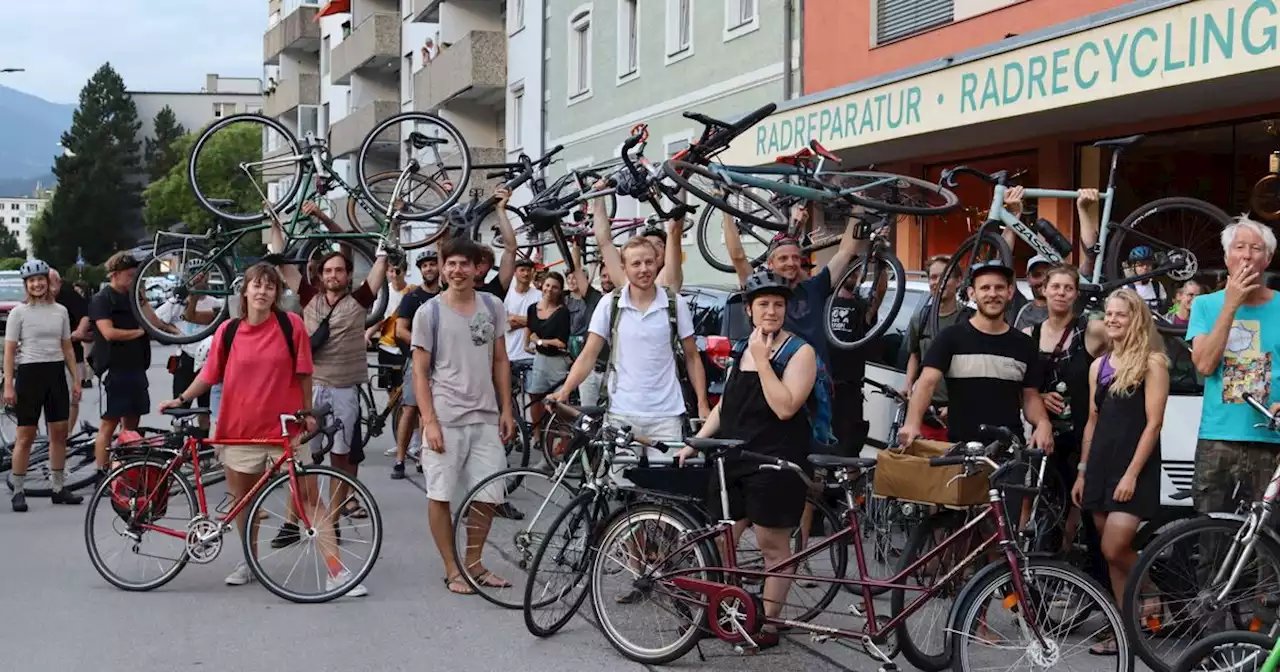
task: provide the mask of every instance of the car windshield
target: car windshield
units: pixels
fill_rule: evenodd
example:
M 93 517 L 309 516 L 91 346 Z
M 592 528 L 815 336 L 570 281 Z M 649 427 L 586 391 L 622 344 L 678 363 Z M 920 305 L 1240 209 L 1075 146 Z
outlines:
M 16 278 L 4 278 L 0 280 L 0 302 L 20 302 L 25 300 L 25 290 L 22 279 Z

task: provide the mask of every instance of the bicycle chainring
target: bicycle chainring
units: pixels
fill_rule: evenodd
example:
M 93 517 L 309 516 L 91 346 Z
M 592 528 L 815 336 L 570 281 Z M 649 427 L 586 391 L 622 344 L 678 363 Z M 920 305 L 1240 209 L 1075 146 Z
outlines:
M 1168 274 L 1169 277 L 1178 282 L 1183 282 L 1192 278 L 1199 272 L 1199 267 L 1196 255 L 1192 252 L 1184 248 L 1179 248 L 1168 253 L 1167 257 L 1171 262 L 1184 261 L 1183 266 L 1179 269 L 1171 270 Z
M 717 638 L 732 644 L 742 643 L 746 640 L 740 633 L 744 632 L 752 636 L 756 634 L 763 623 L 762 614 L 762 603 L 757 601 L 750 593 L 736 586 L 726 586 L 709 599 L 710 613 L 707 620 L 710 629 Z
M 204 518 L 196 518 L 189 523 L 186 538 L 187 553 L 190 561 L 199 564 L 208 564 L 218 557 L 223 546 L 222 527 L 214 521 Z

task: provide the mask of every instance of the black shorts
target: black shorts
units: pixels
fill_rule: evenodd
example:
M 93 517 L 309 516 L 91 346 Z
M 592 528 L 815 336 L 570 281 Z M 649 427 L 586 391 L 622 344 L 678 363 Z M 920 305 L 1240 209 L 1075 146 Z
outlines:
M 149 384 L 145 370 L 112 370 L 107 371 L 103 384 L 106 396 L 105 408 L 101 417 L 108 420 L 117 420 L 125 418 L 145 416 L 150 410 L 150 401 L 148 391 Z
M 797 475 L 789 471 L 753 471 L 742 476 L 728 479 L 727 489 L 730 518 L 735 521 L 746 520 L 753 524 L 769 528 L 794 528 L 800 524 L 806 500 L 807 486 Z M 713 479 L 710 510 L 717 512 L 721 509 L 718 489 L 718 479 Z
M 14 382 L 16 396 L 15 413 L 18 427 L 31 427 L 38 426 L 42 413 L 47 423 L 63 422 L 69 418 L 70 408 L 70 394 L 68 386 L 66 366 L 64 362 L 38 362 L 18 365 Z
M 173 398 L 177 398 L 187 390 L 196 377 L 195 360 L 183 352 L 179 357 L 177 370 L 173 375 Z M 182 406 L 189 409 L 193 403 L 200 408 L 210 408 L 210 391 L 206 392 L 195 400 L 190 400 Z
M 391 390 L 402 385 L 404 378 L 403 370 L 406 359 L 404 355 L 399 353 L 391 353 L 379 347 L 377 361 L 379 365 L 397 367 L 393 370 L 389 369 L 383 369 L 379 371 L 378 385 L 379 389 Z

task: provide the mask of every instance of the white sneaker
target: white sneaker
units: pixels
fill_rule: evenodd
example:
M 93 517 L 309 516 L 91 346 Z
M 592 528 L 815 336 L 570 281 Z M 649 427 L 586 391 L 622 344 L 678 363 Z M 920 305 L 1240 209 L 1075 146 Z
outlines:
M 336 575 L 328 577 L 326 584 L 326 591 L 332 591 L 351 581 L 352 577 L 348 570 L 343 569 Z M 345 594 L 346 597 L 363 597 L 368 595 L 368 589 L 362 584 L 358 584 Z
M 248 567 L 246 563 L 239 563 L 236 567 L 234 571 L 225 578 L 225 583 L 228 585 L 238 586 L 248 584 L 256 579 Z
M 388 457 L 395 456 L 398 451 L 398 447 L 393 446 L 385 450 L 383 454 Z

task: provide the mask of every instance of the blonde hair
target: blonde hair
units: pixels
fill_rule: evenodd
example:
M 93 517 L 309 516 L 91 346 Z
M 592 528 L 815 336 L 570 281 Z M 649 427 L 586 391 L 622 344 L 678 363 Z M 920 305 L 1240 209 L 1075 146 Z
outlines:
M 642 236 L 636 236 L 629 239 L 620 249 L 619 255 L 625 264 L 626 254 L 629 250 L 641 248 L 649 249 L 656 257 L 658 253 L 655 245 L 649 240 Z
M 1130 322 L 1121 337 L 1111 343 L 1110 362 L 1116 372 L 1108 390 L 1112 396 L 1127 396 L 1133 393 L 1144 381 L 1150 363 L 1158 362 L 1165 367 L 1169 362 L 1163 340 L 1156 329 L 1154 320 L 1146 303 L 1133 289 L 1126 287 L 1117 290 L 1108 297 L 1108 301 L 1117 300 L 1124 302 L 1130 314 Z

